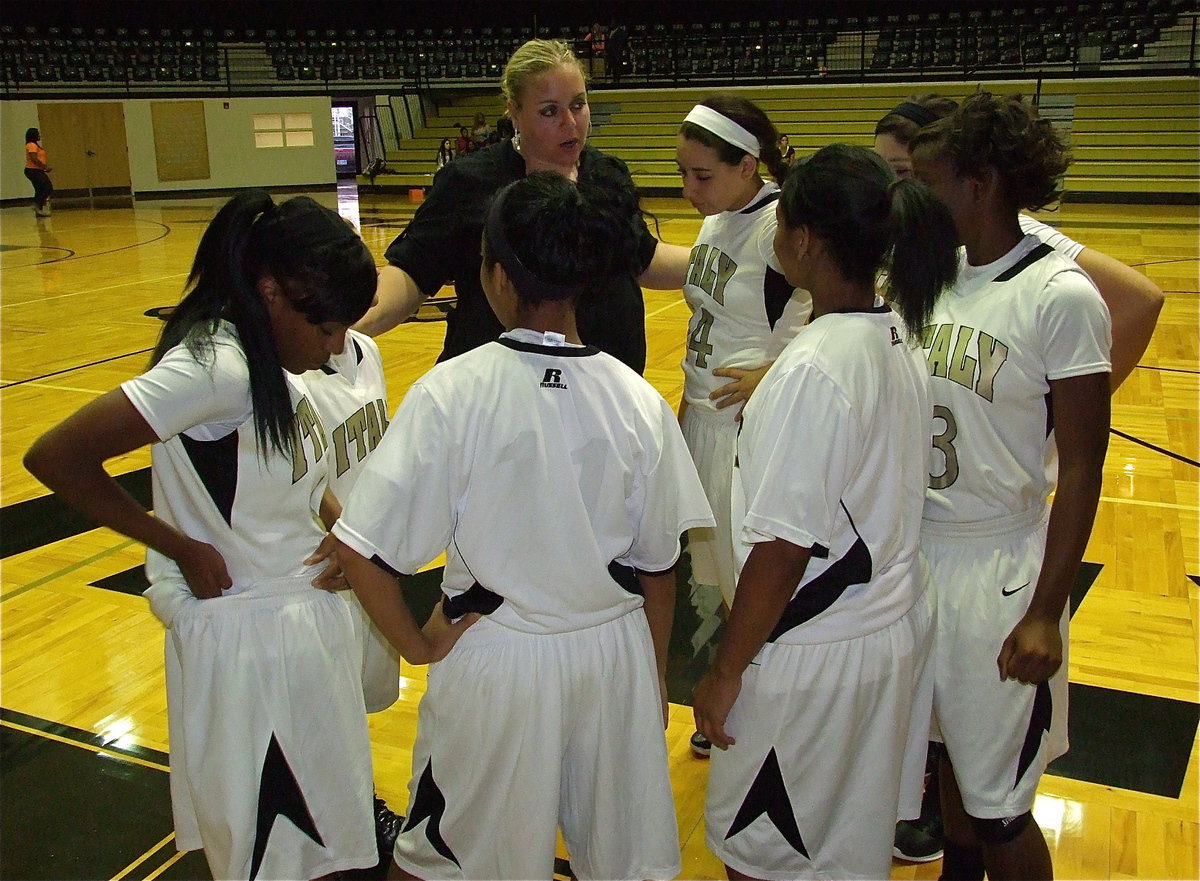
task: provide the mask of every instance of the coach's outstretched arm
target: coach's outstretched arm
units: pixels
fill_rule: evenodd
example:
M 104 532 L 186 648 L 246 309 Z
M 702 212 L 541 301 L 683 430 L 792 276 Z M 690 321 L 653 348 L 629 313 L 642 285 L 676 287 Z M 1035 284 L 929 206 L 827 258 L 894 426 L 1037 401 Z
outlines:
M 375 300 L 366 314 L 352 327 L 371 336 L 377 336 L 395 327 L 412 316 L 427 297 L 408 273 L 389 263 L 379 270 Z

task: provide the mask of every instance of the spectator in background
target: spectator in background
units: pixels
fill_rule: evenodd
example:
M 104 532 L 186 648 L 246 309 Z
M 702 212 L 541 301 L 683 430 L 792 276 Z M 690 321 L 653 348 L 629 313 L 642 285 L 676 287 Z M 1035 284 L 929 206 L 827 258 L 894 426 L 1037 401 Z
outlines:
M 778 146 L 783 164 L 789 167 L 793 165 L 795 160 L 795 151 L 794 147 L 790 146 L 789 137 L 785 134 L 781 134 L 778 141 Z
M 590 77 L 594 79 L 603 77 L 605 73 L 606 34 L 602 25 L 597 22 L 592 25 L 589 33 L 585 36 L 584 40 L 589 46 Z
M 470 130 L 465 126 L 459 126 L 459 135 L 456 141 L 456 156 L 461 156 L 471 151 L 471 139 Z
M 444 167 L 456 157 L 454 142 L 451 138 L 444 138 L 441 143 L 436 155 L 436 169 L 439 170 Z
M 606 45 L 607 66 L 609 75 L 615 82 L 620 80 L 624 72 L 628 41 L 628 31 L 625 25 L 618 23 L 612 27 L 608 34 Z
M 491 141 L 493 131 L 488 124 L 485 116 L 481 111 L 475 114 L 471 136 L 471 150 L 478 150 L 488 145 Z
M 48 174 L 50 168 L 47 163 L 46 153 L 40 143 L 40 131 L 36 128 L 29 128 L 26 133 L 25 160 L 24 174 L 34 187 L 34 210 L 36 215 L 41 217 L 50 215 L 49 199 L 54 189 Z

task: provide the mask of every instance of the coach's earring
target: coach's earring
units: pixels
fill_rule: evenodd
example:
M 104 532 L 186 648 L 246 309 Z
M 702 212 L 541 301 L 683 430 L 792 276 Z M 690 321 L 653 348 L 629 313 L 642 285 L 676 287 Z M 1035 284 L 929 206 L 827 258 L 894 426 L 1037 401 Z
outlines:
M 521 136 L 519 131 L 516 131 L 511 139 L 513 148 L 516 152 L 521 153 Z

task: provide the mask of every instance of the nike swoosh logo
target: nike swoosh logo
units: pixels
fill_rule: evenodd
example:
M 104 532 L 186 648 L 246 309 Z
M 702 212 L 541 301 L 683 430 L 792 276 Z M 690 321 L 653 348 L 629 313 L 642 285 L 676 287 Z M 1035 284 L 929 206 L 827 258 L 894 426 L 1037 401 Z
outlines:
M 1003 596 L 1009 596 L 1018 592 L 1028 586 L 1031 582 L 1028 581 L 1023 584 L 1014 588 L 1002 588 L 1001 592 Z

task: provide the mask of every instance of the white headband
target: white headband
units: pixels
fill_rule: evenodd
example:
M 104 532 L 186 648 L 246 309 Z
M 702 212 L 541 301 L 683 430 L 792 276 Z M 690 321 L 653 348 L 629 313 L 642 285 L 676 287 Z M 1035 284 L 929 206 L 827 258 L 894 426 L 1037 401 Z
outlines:
M 756 158 L 760 158 L 760 146 L 758 138 L 742 126 L 724 115 L 704 105 L 695 105 L 685 118 L 685 122 L 690 122 L 716 135 L 726 142 L 743 150 Z

